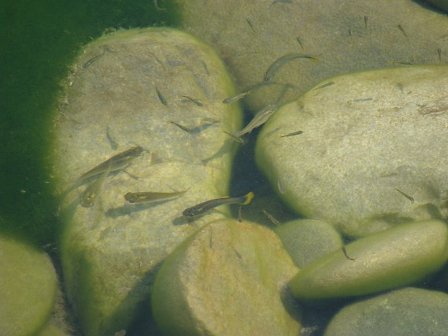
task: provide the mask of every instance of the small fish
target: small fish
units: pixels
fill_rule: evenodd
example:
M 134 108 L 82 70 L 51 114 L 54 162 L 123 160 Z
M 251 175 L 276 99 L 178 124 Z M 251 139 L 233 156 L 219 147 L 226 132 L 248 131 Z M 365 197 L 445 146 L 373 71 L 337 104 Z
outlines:
M 140 146 L 136 146 L 115 155 L 91 169 L 85 173 L 81 175 L 70 189 L 71 190 L 75 189 L 80 186 L 88 182 L 89 180 L 99 176 L 107 170 L 110 169 L 110 174 L 124 169 L 129 166 L 132 160 L 141 155 L 144 149 Z
M 408 36 L 406 32 L 402 26 L 400 25 L 402 24 L 398 24 L 397 27 L 403 35 L 407 38 L 408 38 Z
M 147 203 L 157 201 L 167 200 L 169 199 L 176 198 L 184 194 L 188 189 L 183 191 L 171 192 L 129 192 L 124 195 L 125 200 L 130 203 L 134 204 L 143 203 Z
M 344 245 L 342 248 L 342 251 L 344 255 L 348 260 L 355 261 L 356 259 L 349 256 L 346 250 L 346 248 Z
M 235 135 L 224 130 L 222 131 L 229 136 L 235 141 L 244 145 L 245 144 L 245 140 L 240 137 L 235 136 Z
M 439 63 L 442 63 L 442 49 L 440 48 L 437 49 L 438 59 Z
M 156 92 L 159 99 L 162 104 L 166 106 L 168 105 L 168 103 L 166 99 L 161 93 L 157 87 L 155 87 Z
M 318 60 L 314 56 L 296 53 L 291 53 L 280 57 L 273 62 L 268 68 L 266 72 L 264 77 L 264 81 L 271 81 L 275 75 L 279 70 L 279 69 L 287 63 L 295 59 L 301 59 L 301 58 L 305 59 Z
M 303 51 L 304 48 L 301 38 L 298 36 L 297 35 L 296 40 L 297 42 Z
M 80 202 L 82 207 L 84 207 L 88 208 L 93 206 L 97 197 L 101 191 L 105 181 L 106 177 L 110 174 L 111 168 L 110 164 L 109 167 L 101 174 L 99 178 L 92 182 L 85 190 L 82 194 L 81 196 L 81 200 Z
M 106 137 L 109 142 L 112 149 L 112 150 L 116 150 L 118 148 L 118 144 L 113 138 L 110 133 L 110 129 L 109 126 L 107 126 L 106 131 Z
M 188 96 L 183 95 L 184 101 L 189 101 L 200 107 L 203 106 L 203 103 L 198 99 L 193 98 Z
M 250 27 L 253 32 L 255 32 L 254 26 L 253 25 L 249 18 L 246 18 L 246 21 L 247 23 Z
M 317 87 L 313 88 L 313 90 L 317 90 L 322 89 L 329 86 L 334 85 L 335 83 L 334 81 L 330 81 L 330 82 L 325 83 Z
M 284 137 L 288 137 L 298 135 L 303 134 L 303 131 L 294 131 L 296 132 L 292 132 L 284 135 L 279 136 L 283 138 Z
M 194 217 L 202 214 L 216 207 L 223 205 L 235 204 L 246 205 L 250 204 L 254 196 L 254 192 L 250 192 L 245 195 L 237 197 L 225 197 L 211 200 L 200 203 L 192 207 L 186 209 L 182 212 L 183 216 L 188 217 Z
M 269 81 L 270 82 L 264 81 L 259 83 L 258 83 L 251 86 L 244 91 L 240 93 L 230 97 L 224 99 L 223 102 L 225 104 L 231 104 L 246 97 L 246 96 L 259 89 L 265 86 L 272 85 L 283 85 L 285 84 Z
M 366 30 L 368 27 L 368 16 L 364 16 L 364 26 Z
M 247 134 L 251 133 L 254 129 L 259 127 L 261 126 L 268 121 L 271 116 L 276 112 L 279 106 L 278 104 L 268 104 L 268 105 L 257 113 L 254 117 L 244 128 L 237 132 L 233 134 L 235 137 L 239 138 Z
M 87 61 L 82 65 L 83 69 L 86 69 L 99 59 L 101 57 L 105 55 L 106 51 L 107 48 L 103 48 L 102 52 L 99 54 L 95 56 L 94 56 Z
M 405 193 L 397 188 L 394 189 L 406 198 L 412 203 L 414 203 L 415 199 L 411 196 Z
M 281 223 L 271 214 L 266 210 L 264 209 L 263 208 L 262 212 L 275 226 L 279 226 Z

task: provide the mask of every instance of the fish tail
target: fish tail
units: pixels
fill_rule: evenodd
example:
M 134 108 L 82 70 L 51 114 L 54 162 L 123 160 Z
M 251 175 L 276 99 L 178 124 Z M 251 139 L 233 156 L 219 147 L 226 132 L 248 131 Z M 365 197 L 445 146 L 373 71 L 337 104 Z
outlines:
M 253 192 L 251 192 L 247 193 L 247 194 L 243 196 L 243 201 L 242 199 L 241 205 L 247 205 L 251 203 L 255 195 Z

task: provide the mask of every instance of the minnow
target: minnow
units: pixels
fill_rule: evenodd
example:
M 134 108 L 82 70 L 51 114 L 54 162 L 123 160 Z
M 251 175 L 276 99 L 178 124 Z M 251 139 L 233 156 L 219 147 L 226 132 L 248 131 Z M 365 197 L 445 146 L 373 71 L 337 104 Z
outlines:
M 240 93 L 230 97 L 224 99 L 223 102 L 225 104 L 231 104 L 235 102 L 244 98 L 253 92 L 265 86 L 272 85 L 283 85 L 285 84 L 269 81 L 270 82 L 264 81 L 253 85 L 249 87 L 244 91 Z
M 310 55 L 301 54 L 297 53 L 291 53 L 280 57 L 273 62 L 268 68 L 266 72 L 264 77 L 264 81 L 271 81 L 280 68 L 287 63 L 295 59 L 299 59 L 302 58 L 306 59 L 317 60 L 318 59 Z
M 223 205 L 238 204 L 243 205 L 247 205 L 251 203 L 254 197 L 254 192 L 250 192 L 245 195 L 237 197 L 224 197 L 206 201 L 198 204 L 192 207 L 186 209 L 182 212 L 183 216 L 188 217 L 194 217 L 202 214 L 216 207 Z
M 224 133 L 229 136 L 235 141 L 240 143 L 244 145 L 245 143 L 244 139 L 243 139 L 240 137 L 235 136 L 235 135 L 224 130 L 223 131 Z
M 271 214 L 266 210 L 264 209 L 263 208 L 262 212 L 275 226 L 279 226 L 281 223 Z
M 144 149 L 140 146 L 136 146 L 115 155 L 91 169 L 85 173 L 80 176 L 74 184 L 69 190 L 73 190 L 89 181 L 89 180 L 99 176 L 103 173 L 108 169 L 110 169 L 110 174 L 124 169 L 129 166 L 132 160 L 140 156 Z
M 188 96 L 183 95 L 182 97 L 186 99 L 182 101 L 189 101 L 193 103 L 198 106 L 202 107 L 203 105 L 203 103 L 198 99 L 193 98 Z
M 366 30 L 368 27 L 368 16 L 364 16 L 364 26 Z
M 314 88 L 312 89 L 315 90 L 319 90 L 324 88 L 335 84 L 335 82 L 333 81 L 329 81 L 331 82 L 328 82 Z
M 118 144 L 113 138 L 110 133 L 110 129 L 109 126 L 107 126 L 106 131 L 106 137 L 109 142 L 112 149 L 115 150 L 118 148 Z
M 296 132 L 292 132 L 284 135 L 279 136 L 283 138 L 284 137 L 288 137 L 298 135 L 303 134 L 303 131 L 294 131 Z
M 86 69 L 95 62 L 101 57 L 105 55 L 106 51 L 106 49 L 104 46 L 103 49 L 101 53 L 95 56 L 94 56 L 87 61 L 82 65 L 83 69 Z
M 301 48 L 302 49 L 304 49 L 302 41 L 300 37 L 298 36 L 297 35 L 296 40 L 297 42 Z
M 356 259 L 349 256 L 348 254 L 345 246 L 343 246 L 342 249 L 342 251 L 344 255 L 346 258 L 347 259 L 353 261 L 357 260 Z
M 397 27 L 406 38 L 408 38 L 408 36 L 406 32 L 403 27 L 399 24 L 398 23 Z
M 437 49 L 438 59 L 439 63 L 442 63 L 442 49 L 440 48 Z
M 253 25 L 249 18 L 246 18 L 246 21 L 247 23 L 250 27 L 253 32 L 255 32 L 254 26 Z
M 109 164 L 109 166 L 100 176 L 100 177 L 90 184 L 81 195 L 81 199 L 80 203 L 82 207 L 87 207 L 85 208 L 91 207 L 93 206 L 97 197 L 101 191 L 103 187 L 106 177 L 110 174 L 110 170 L 111 166 Z
M 166 99 L 161 93 L 157 87 L 155 87 L 156 92 L 159 99 L 162 104 L 166 106 L 168 105 L 168 103 Z
M 184 194 L 187 190 L 172 192 L 129 192 L 124 195 L 125 200 L 130 203 L 134 204 L 145 203 L 160 201 L 176 198 Z
M 278 104 L 269 104 L 255 115 L 254 117 L 244 128 L 237 132 L 233 134 L 235 137 L 239 138 L 247 134 L 251 133 L 254 129 L 259 127 L 261 126 L 268 121 L 271 116 L 276 112 L 278 108 Z
M 414 203 L 415 199 L 411 196 L 405 193 L 397 188 L 394 189 L 406 198 L 412 203 Z

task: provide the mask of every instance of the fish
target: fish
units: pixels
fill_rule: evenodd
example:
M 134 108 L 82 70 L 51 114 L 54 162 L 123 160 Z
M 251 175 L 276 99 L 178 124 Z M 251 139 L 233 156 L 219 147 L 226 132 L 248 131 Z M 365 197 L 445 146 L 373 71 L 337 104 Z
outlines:
M 166 200 L 178 197 L 184 194 L 188 189 L 187 190 L 172 192 L 129 192 L 124 195 L 125 200 L 130 203 L 135 204 Z
M 304 54 L 296 53 L 291 53 L 284 55 L 275 60 L 268 68 L 263 79 L 267 82 L 272 80 L 275 75 L 279 70 L 279 69 L 287 63 L 295 59 L 299 59 L 301 58 L 306 59 L 317 60 L 317 58 L 313 56 Z
M 301 130 L 293 132 L 283 135 L 279 136 L 281 137 L 288 137 L 298 135 L 303 134 L 303 131 L 299 131 Z
M 168 103 L 166 99 L 162 94 L 157 87 L 155 87 L 156 93 L 160 102 L 167 107 Z
M 235 102 L 244 98 L 253 92 L 265 86 L 272 85 L 284 85 L 284 84 L 276 82 L 270 81 L 264 81 L 253 85 L 249 87 L 244 91 L 240 93 L 230 97 L 224 99 L 223 102 L 225 104 L 231 104 Z
M 405 193 L 397 188 L 394 189 L 406 198 L 412 203 L 414 203 L 415 199 L 411 196 Z
M 191 207 L 186 209 L 182 212 L 183 216 L 188 217 L 194 217 L 202 214 L 216 207 L 223 205 L 238 204 L 242 205 L 246 205 L 250 204 L 255 196 L 253 192 L 250 192 L 245 195 L 236 197 L 224 197 L 210 200 L 203 202 Z
M 237 132 L 233 133 L 234 136 L 238 138 L 250 133 L 256 128 L 260 127 L 261 126 L 268 121 L 271 116 L 276 112 L 279 107 L 279 105 L 274 103 L 275 104 L 269 104 L 266 106 L 256 114 L 252 120 L 242 129 Z
M 104 184 L 106 177 L 110 174 L 111 168 L 110 170 L 111 166 L 110 164 L 105 171 L 101 174 L 99 178 L 98 178 L 89 185 L 82 194 L 81 197 L 80 203 L 82 207 L 90 208 L 91 207 L 95 204 L 95 201 L 97 197 L 101 191 Z
M 88 182 L 92 179 L 98 177 L 102 174 L 107 170 L 110 169 L 110 174 L 124 169 L 129 166 L 132 160 L 136 158 L 141 155 L 144 150 L 141 146 L 135 146 L 130 148 L 111 157 L 88 171 L 80 176 L 69 190 L 73 190 L 82 185 Z

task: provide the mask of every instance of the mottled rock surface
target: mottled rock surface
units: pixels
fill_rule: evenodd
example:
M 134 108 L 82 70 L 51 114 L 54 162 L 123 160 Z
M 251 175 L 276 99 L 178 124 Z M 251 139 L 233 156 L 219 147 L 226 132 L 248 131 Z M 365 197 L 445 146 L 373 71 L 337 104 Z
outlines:
M 61 196 L 61 215 L 65 224 L 62 242 L 62 261 L 67 293 L 85 335 L 111 335 L 120 330 L 125 330 L 134 317 L 137 305 L 147 298 L 154 273 L 160 263 L 177 245 L 210 220 L 226 217 L 226 208 L 210 212 L 190 223 L 181 215 L 184 209 L 203 201 L 226 195 L 235 144 L 223 131 L 233 132 L 241 126 L 241 112 L 236 106 L 225 106 L 220 102 L 235 91 L 223 64 L 211 48 L 187 34 L 169 28 L 151 28 L 139 30 L 120 31 L 105 36 L 87 45 L 74 64 L 59 107 L 54 129 L 54 173 Z M 103 168 L 102 173 L 92 178 L 86 183 L 77 183 L 81 175 L 106 160 L 133 147 L 144 149 L 127 162 L 125 169 Z M 166 200 L 139 204 L 128 204 L 123 197 L 127 192 L 184 192 L 176 197 Z M 82 206 L 86 189 L 94 182 L 99 182 L 94 193 L 98 197 L 87 207 Z
M 155 319 L 166 335 L 214 335 L 219 336 L 232 335 L 299 335 L 300 326 L 297 317 L 297 312 L 285 287 L 286 283 L 298 270 L 284 250 L 280 241 L 272 231 L 249 222 L 240 222 L 230 219 L 212 222 L 183 244 L 166 259 L 157 276 L 152 293 L 152 307 Z
M 287 222 L 275 228 L 275 231 L 282 241 L 283 244 L 297 266 L 301 268 L 315 260 L 329 253 L 342 248 L 343 244 L 340 234 L 329 224 L 323 221 L 308 219 L 300 219 Z
M 263 128 L 257 140 L 256 155 L 257 164 L 269 179 L 281 198 L 292 208 L 306 217 L 321 219 L 333 224 L 344 233 L 350 236 L 364 236 L 410 220 L 420 220 L 447 217 L 448 177 L 445 170 L 448 165 L 448 138 L 444 136 L 448 125 L 448 66 L 410 66 L 345 75 L 326 80 L 295 101 L 280 108 Z M 304 133 L 294 136 L 282 136 L 299 130 Z
M 446 335 L 448 328 L 448 322 L 446 318 L 448 311 L 448 296 L 446 293 L 416 288 L 405 288 L 352 304 L 339 311 L 328 326 L 325 332 L 325 336 L 357 336 L 361 335 L 366 336 L 389 335 L 399 336 Z
M 295 99 L 321 81 L 327 78 L 351 72 L 388 67 L 398 64 L 434 64 L 447 63 L 448 20 L 443 14 L 409 0 L 320 0 L 291 0 L 287 1 L 267 0 L 222 0 L 176 0 L 181 7 L 182 27 L 188 31 L 210 43 L 227 63 L 241 90 L 262 81 L 269 66 L 280 57 L 289 54 L 302 54 L 317 57 L 317 62 L 306 59 L 297 59 L 284 63 L 275 74 L 273 81 L 292 84 L 294 87 L 287 93 L 286 100 Z M 278 86 L 271 86 L 255 92 L 246 100 L 250 108 L 255 111 L 275 100 L 282 88 Z
M 49 257 L 44 253 L 14 239 L 0 235 L 0 334 L 7 336 L 26 336 L 33 335 L 41 329 L 47 322 L 50 317 L 54 302 L 56 293 L 57 285 L 56 273 L 51 262 Z
M 446 263 L 448 256 L 448 229 L 445 223 L 440 221 L 426 221 L 403 224 L 388 230 L 365 237 L 346 245 L 346 255 L 340 250 L 318 259 L 301 270 L 290 283 L 292 293 L 299 299 L 312 301 L 364 295 L 412 284 L 437 271 Z

